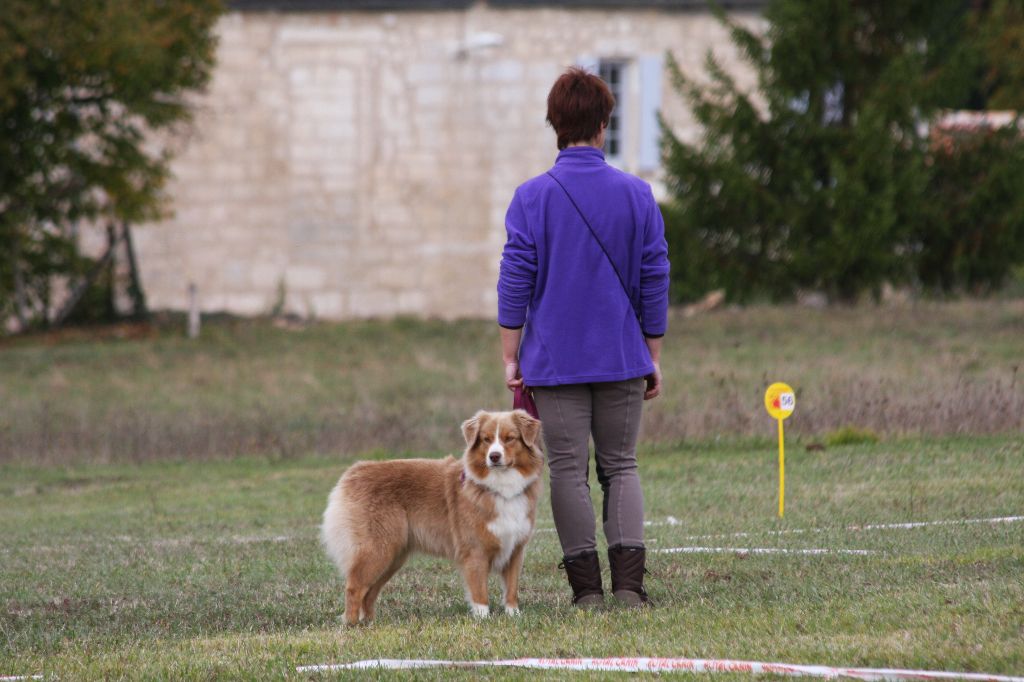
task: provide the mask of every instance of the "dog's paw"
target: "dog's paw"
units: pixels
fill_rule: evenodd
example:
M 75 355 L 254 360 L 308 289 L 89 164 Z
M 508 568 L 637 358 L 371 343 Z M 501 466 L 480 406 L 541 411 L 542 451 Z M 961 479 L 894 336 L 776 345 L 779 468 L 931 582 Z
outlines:
M 489 615 L 489 606 L 486 604 L 480 604 L 472 603 L 471 606 L 471 612 L 474 617 L 479 618 L 487 618 Z
M 506 605 L 505 610 L 506 615 L 511 616 L 516 616 L 520 615 L 520 610 L 515 606 L 510 606 Z

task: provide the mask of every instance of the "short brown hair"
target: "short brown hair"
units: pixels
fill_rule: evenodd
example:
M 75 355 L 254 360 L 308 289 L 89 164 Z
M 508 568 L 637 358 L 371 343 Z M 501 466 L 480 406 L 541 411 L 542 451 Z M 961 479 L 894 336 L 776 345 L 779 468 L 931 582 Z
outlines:
M 578 67 L 571 67 L 557 79 L 550 91 L 547 102 L 547 121 L 556 131 L 558 150 L 564 149 L 570 144 L 594 139 L 608 123 L 615 104 L 615 99 L 606 83 L 598 76 Z

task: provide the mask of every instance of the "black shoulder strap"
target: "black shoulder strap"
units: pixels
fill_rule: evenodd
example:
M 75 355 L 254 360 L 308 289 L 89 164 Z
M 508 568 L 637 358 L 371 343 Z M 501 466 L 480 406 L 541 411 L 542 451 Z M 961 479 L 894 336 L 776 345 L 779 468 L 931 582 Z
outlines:
M 596 232 L 569 192 L 561 181 L 552 173 L 549 170 L 546 174 L 552 178 L 561 188 L 579 215 L 586 225 L 592 236 L 599 246 L 604 254 L 616 275 L 621 287 L 629 302 L 638 321 L 640 321 L 640 314 L 637 310 L 629 290 L 625 283 L 623 278 L 616 265 Z

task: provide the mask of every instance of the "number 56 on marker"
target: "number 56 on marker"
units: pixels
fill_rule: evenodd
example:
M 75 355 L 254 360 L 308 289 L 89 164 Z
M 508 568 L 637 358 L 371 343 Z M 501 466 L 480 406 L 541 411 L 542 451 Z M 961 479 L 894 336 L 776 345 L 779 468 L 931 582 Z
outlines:
M 791 415 L 795 408 L 795 394 L 792 388 L 785 383 L 777 382 L 769 386 L 765 394 L 765 405 L 769 415 L 778 421 L 779 443 L 779 504 L 778 515 L 781 519 L 784 514 L 784 438 L 783 421 Z

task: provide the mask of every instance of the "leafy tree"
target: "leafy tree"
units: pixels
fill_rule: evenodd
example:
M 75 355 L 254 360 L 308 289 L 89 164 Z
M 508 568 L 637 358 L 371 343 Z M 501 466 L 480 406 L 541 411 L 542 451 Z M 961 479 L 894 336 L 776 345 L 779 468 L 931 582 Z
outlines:
M 42 316 L 49 304 L 49 287 L 54 275 L 80 272 L 90 264 L 77 253 L 70 227 L 78 221 L 114 220 L 137 221 L 155 218 L 162 212 L 161 189 L 168 175 L 168 154 L 156 144 L 157 134 L 189 118 L 189 95 L 207 84 L 213 64 L 215 44 L 212 27 L 221 10 L 218 0 L 3 0 L 0 4 L 0 318 Z
M 932 134 L 933 149 L 929 156 L 932 172 L 927 195 L 938 198 L 926 207 L 921 228 L 914 236 L 913 249 L 917 253 L 918 277 L 924 286 L 938 292 L 961 291 L 973 294 L 988 294 L 1003 285 L 1015 265 L 1024 262 L 1024 194 L 1021 190 L 1024 173 L 1024 144 L 1019 130 L 1013 126 L 998 128 L 982 128 L 969 130 L 939 129 Z
M 928 184 L 927 141 L 919 126 L 953 90 L 966 91 L 963 69 L 949 68 L 949 56 L 966 22 L 962 0 L 820 0 L 775 0 L 766 7 L 767 32 L 762 36 L 719 15 L 759 79 L 755 93 L 743 92 L 709 54 L 707 66 L 710 84 L 695 81 L 673 64 L 676 85 L 690 103 L 704 134 L 699 143 L 690 146 L 667 131 L 665 144 L 667 177 L 672 199 L 664 206 L 676 270 L 675 299 L 692 298 L 711 288 L 723 287 L 739 301 L 764 294 L 776 299 L 789 297 L 801 289 L 821 290 L 838 300 L 852 300 L 864 292 L 877 292 L 884 282 L 906 282 L 916 272 L 908 248 L 923 219 Z
M 929 133 L 927 205 L 910 245 L 917 258 L 917 277 L 924 286 L 939 292 L 960 291 L 981 295 L 1000 288 L 1017 264 L 1024 263 L 1024 194 L 1021 190 L 1021 180 L 1024 176 L 1024 128 L 1018 114 L 1017 120 L 1001 127 L 991 124 L 956 125 L 947 120 L 934 122 Z M 974 0 L 966 17 L 964 38 L 953 51 L 947 70 L 962 82 L 961 88 L 950 88 L 941 103 L 949 109 L 1010 110 L 1024 113 L 1024 0 Z

